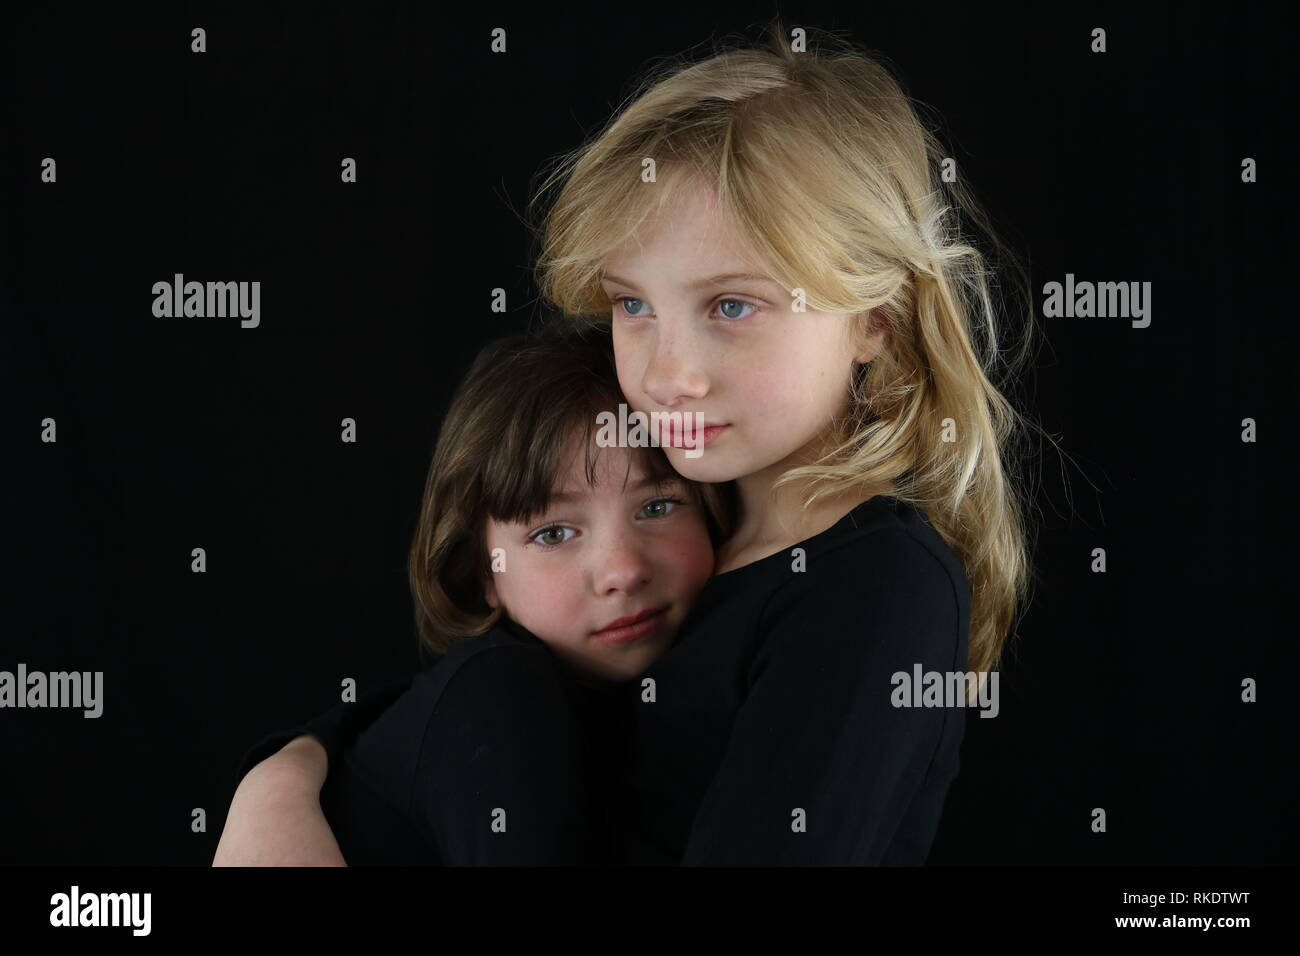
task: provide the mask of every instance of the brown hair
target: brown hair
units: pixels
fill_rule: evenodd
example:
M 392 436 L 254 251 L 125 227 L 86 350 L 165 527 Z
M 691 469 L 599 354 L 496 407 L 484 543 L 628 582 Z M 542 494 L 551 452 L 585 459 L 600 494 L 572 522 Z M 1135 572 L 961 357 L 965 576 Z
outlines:
M 521 522 L 547 508 L 575 438 L 585 441 L 585 473 L 590 487 L 595 476 L 597 415 L 626 403 L 618 384 L 609 332 L 601 329 L 556 329 L 554 323 L 540 331 L 492 341 L 481 351 L 455 393 L 440 431 L 426 482 L 408 567 L 420 641 L 435 654 L 445 653 L 456 640 L 488 631 L 503 613 L 486 605 L 481 582 L 490 571 L 485 539 L 486 521 Z M 715 547 L 733 531 L 736 498 L 733 485 L 710 486 L 686 482 L 703 510 Z M 659 447 L 632 448 L 648 475 L 664 483 L 681 479 Z

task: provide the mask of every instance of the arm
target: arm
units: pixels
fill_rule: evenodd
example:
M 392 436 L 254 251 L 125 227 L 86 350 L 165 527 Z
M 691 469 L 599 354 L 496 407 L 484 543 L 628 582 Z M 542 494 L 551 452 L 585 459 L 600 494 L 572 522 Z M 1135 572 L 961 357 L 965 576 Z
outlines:
M 905 533 L 881 532 L 848 549 L 822 555 L 806 575 L 775 591 L 763 613 L 764 640 L 750 670 L 748 694 L 738 714 L 724 759 L 697 812 L 684 855 L 683 865 L 874 865 L 882 863 L 900 823 L 928 775 L 948 721 L 963 729 L 965 716 L 943 707 L 893 707 L 894 672 L 964 670 L 969 608 L 942 563 Z M 798 831 L 799 810 L 806 829 Z
M 271 756 L 261 761 L 246 774 L 236 790 L 213 861 L 213 866 L 346 866 L 345 862 L 321 810 L 318 795 L 327 773 L 327 753 L 319 741 L 309 735 L 295 739 Z
M 446 866 L 590 865 L 603 862 L 607 847 L 595 795 L 595 758 L 584 722 L 603 719 L 560 673 L 551 653 L 544 648 L 505 645 L 480 651 L 460 665 L 445 687 L 425 731 L 413 796 L 415 812 L 431 835 Z
M 238 783 L 212 865 L 216 866 L 243 865 L 346 865 L 320 805 L 319 795 L 330 766 L 336 764 L 343 750 L 410 686 L 410 678 L 403 678 L 366 692 L 353 703 L 341 703 L 299 728 L 272 734 L 251 748 L 241 761 Z

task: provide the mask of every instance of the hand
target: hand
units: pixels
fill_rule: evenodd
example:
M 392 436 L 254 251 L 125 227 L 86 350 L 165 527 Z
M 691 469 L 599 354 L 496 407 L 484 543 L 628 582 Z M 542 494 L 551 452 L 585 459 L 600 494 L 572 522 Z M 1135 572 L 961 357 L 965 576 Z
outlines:
M 253 767 L 239 784 L 233 798 L 213 861 L 212 866 L 347 866 L 320 805 L 319 794 L 327 773 L 328 761 L 325 749 L 313 736 L 301 736 Z

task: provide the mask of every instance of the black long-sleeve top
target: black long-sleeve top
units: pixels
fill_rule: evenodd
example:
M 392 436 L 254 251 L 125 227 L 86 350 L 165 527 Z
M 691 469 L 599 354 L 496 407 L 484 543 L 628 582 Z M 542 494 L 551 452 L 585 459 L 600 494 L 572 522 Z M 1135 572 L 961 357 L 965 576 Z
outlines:
M 965 672 L 970 610 L 968 580 L 957 558 L 920 512 L 890 496 L 876 496 L 859 505 L 832 527 L 798 545 L 710 579 L 683 625 L 676 644 L 637 680 L 620 686 L 632 725 L 603 755 L 609 766 L 607 806 L 618 816 L 599 823 L 616 831 L 617 852 L 630 864 L 737 865 L 921 865 L 933 844 L 947 791 L 958 773 L 966 710 L 956 707 L 899 707 L 894 674 Z M 345 712 L 358 704 L 340 706 L 303 727 L 271 738 L 282 743 L 301 732 L 318 735 L 329 751 L 331 768 L 364 714 Z M 361 700 L 374 708 L 392 691 L 378 691 Z
M 348 865 L 590 865 L 617 862 L 620 856 L 601 797 L 608 787 L 599 777 L 602 757 L 626 737 L 626 720 L 618 723 L 619 686 L 576 677 L 537 637 L 506 619 L 486 634 L 460 641 L 412 680 L 399 680 L 336 709 L 304 729 L 322 734 L 330 753 L 330 770 L 320 796 L 322 808 Z M 296 729 L 266 737 L 245 756 L 240 774 L 299 734 Z

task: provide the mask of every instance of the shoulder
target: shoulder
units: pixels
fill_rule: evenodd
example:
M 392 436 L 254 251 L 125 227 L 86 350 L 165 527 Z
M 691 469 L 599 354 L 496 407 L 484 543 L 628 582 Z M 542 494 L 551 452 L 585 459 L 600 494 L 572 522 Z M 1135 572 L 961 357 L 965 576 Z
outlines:
M 493 780 L 502 773 L 516 775 L 536 763 L 553 763 L 568 753 L 581 728 L 569 680 L 553 653 L 539 641 L 532 643 L 506 638 L 502 640 L 471 638 L 456 645 L 422 676 L 423 696 L 417 720 L 420 727 L 419 754 L 424 773 L 433 773 L 456 785 L 485 775 Z
M 483 634 L 456 641 L 425 673 L 437 671 L 449 672 L 462 670 L 472 663 L 482 664 L 510 661 L 546 661 L 552 654 L 544 643 L 530 635 L 521 636 L 501 626 L 497 626 Z
M 552 652 L 536 638 L 523 639 L 501 628 L 495 628 L 487 633 L 458 642 L 417 678 L 418 693 L 423 697 L 431 717 L 456 713 L 471 719 L 476 715 L 502 715 L 523 712 L 561 699 L 564 694 L 562 673 Z
M 936 584 L 944 580 L 956 596 L 968 591 L 968 581 L 962 564 L 922 511 L 909 503 L 887 496 L 878 496 L 861 506 L 848 516 L 842 532 L 826 541 L 820 549 L 813 550 L 844 568 L 873 567 L 879 572 L 882 559 L 888 559 L 887 566 L 901 576 L 930 577 Z
M 851 661 L 882 654 L 892 657 L 909 654 L 916 660 L 964 665 L 970 608 L 968 581 L 960 562 L 938 533 L 918 511 L 891 499 L 887 506 L 864 510 L 863 520 L 828 540 L 811 540 L 801 562 L 793 560 L 767 598 L 763 614 L 773 652 L 780 650 L 782 641 L 800 653 L 818 653 L 825 660 Z
M 859 506 L 838 525 L 835 534 L 819 536 L 805 543 L 802 563 L 791 563 L 791 572 L 778 590 L 785 597 L 796 600 L 811 587 L 823 599 L 834 600 L 838 585 L 843 607 L 854 607 L 853 596 L 863 589 L 901 591 L 904 596 L 934 599 L 948 598 L 958 609 L 969 607 L 969 582 L 960 560 L 919 509 L 891 497 L 879 496 Z

